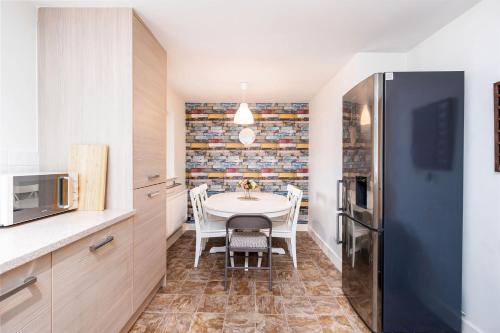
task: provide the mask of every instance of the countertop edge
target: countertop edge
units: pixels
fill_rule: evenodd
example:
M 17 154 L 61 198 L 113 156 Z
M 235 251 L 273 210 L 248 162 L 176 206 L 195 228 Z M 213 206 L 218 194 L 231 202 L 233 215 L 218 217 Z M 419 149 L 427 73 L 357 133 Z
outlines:
M 4 262 L 0 264 L 0 274 L 4 273 L 45 255 L 57 250 L 63 247 L 79 240 L 83 238 L 131 217 L 136 213 L 135 209 L 131 209 L 130 211 L 127 211 L 101 223 L 88 228 L 64 238 L 60 239 L 57 239 L 52 243 L 26 254 L 22 254 L 19 256 Z

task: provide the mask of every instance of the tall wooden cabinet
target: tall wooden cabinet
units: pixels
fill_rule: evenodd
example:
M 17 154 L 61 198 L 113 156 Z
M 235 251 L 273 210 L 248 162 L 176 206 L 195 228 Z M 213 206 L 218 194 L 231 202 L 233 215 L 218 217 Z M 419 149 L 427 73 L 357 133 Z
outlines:
M 41 170 L 67 170 L 68 149 L 70 144 L 85 143 L 109 144 L 107 196 L 106 203 L 107 208 L 136 208 L 136 214 L 132 223 L 132 267 L 133 277 L 130 282 L 133 311 L 137 311 L 148 296 L 166 273 L 165 187 L 166 167 L 166 52 L 150 31 L 130 8 L 40 8 L 38 23 L 39 101 L 39 148 Z

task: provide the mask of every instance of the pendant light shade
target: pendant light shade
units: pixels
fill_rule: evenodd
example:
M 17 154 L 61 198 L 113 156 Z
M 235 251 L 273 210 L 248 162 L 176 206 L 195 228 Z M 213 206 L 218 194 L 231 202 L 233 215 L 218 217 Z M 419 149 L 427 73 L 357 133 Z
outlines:
M 252 129 L 248 128 L 245 128 L 241 130 L 239 134 L 239 141 L 246 146 L 249 145 L 250 145 L 254 142 L 256 137 L 255 133 Z
M 252 124 L 254 123 L 254 119 L 252 114 L 249 108 L 247 103 L 241 103 L 234 117 L 234 122 L 235 124 L 246 125 Z

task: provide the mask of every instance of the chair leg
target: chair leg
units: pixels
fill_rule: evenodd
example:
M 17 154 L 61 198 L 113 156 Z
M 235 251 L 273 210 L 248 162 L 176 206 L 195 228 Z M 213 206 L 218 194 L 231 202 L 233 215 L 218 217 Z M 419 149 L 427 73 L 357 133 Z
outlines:
M 260 268 L 261 267 L 262 259 L 263 252 L 258 252 L 258 262 L 257 266 Z
M 230 251 L 230 255 L 231 257 L 230 259 L 231 263 L 231 267 L 235 267 L 234 262 L 234 251 Z
M 245 271 L 248 271 L 249 259 L 249 252 L 245 252 Z
M 202 242 L 201 252 L 202 251 L 204 251 L 206 247 L 207 241 L 208 243 L 208 238 L 204 238 Z
M 293 235 L 290 240 L 291 244 L 291 254 L 293 261 L 294 267 L 296 270 L 297 266 L 296 248 L 296 240 L 295 235 Z
M 355 265 L 355 261 L 356 245 L 356 239 L 353 235 L 352 242 L 352 267 L 353 269 Z
M 201 244 L 202 241 L 201 236 L 197 235 L 196 238 L 195 258 L 195 260 L 194 267 L 197 268 L 200 254 Z
M 227 278 L 228 260 L 229 252 L 226 248 L 225 253 L 225 259 L 224 276 L 224 289 L 226 292 L 227 288 Z
M 268 251 L 268 257 L 269 275 L 269 291 L 272 291 L 272 248 L 269 248 Z

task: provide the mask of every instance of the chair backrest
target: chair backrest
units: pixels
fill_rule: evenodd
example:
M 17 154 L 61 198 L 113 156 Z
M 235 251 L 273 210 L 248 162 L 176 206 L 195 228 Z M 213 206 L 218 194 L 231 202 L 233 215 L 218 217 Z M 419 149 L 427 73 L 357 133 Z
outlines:
M 208 185 L 206 183 L 199 185 L 200 190 L 201 200 L 202 200 L 202 204 L 204 204 L 208 198 Z
M 287 187 L 287 197 L 288 201 L 290 201 L 293 189 L 296 189 L 296 187 L 290 184 L 288 184 Z
M 292 185 L 288 185 L 287 189 L 289 189 L 290 193 L 289 200 L 291 207 L 289 213 L 287 217 L 287 221 L 288 225 L 290 225 L 292 229 L 292 231 L 295 231 L 300 211 L 301 202 L 303 194 L 303 191 L 296 187 Z
M 254 214 L 237 214 L 230 217 L 226 222 L 226 230 L 228 231 L 234 229 L 239 229 L 258 230 L 269 229 L 269 236 L 272 232 L 272 222 L 270 218 L 264 215 Z
M 205 217 L 201 196 L 201 191 L 200 187 L 196 187 L 190 190 L 190 197 L 192 206 L 194 221 L 195 219 L 195 227 L 197 231 L 201 231 L 199 230 L 204 226 L 205 222 Z

